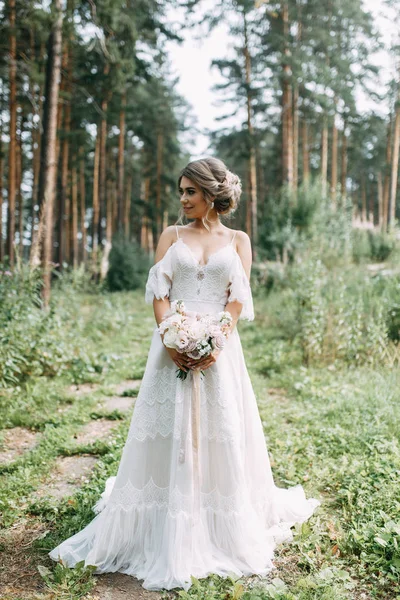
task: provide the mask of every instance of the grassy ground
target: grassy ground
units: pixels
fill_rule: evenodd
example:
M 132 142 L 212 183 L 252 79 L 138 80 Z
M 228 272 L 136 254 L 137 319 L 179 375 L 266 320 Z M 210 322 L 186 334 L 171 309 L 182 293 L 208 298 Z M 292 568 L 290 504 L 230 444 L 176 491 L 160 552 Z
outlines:
M 398 370 L 363 368 L 341 370 L 337 367 L 307 368 L 301 364 L 300 349 L 288 339 L 276 315 L 280 300 L 279 295 L 261 296 L 255 298 L 256 322 L 238 324 L 246 360 L 258 402 L 276 482 L 285 487 L 301 483 L 309 496 L 320 498 L 322 505 L 310 521 L 295 529 L 294 542 L 280 546 L 276 560 L 277 569 L 265 581 L 257 577 L 235 582 L 214 577 L 194 584 L 187 594 L 181 592 L 180 597 L 201 599 L 288 600 L 393 599 L 400 598 L 399 580 L 400 508 L 399 482 L 400 466 L 399 436 L 400 428 L 400 375 Z M 105 296 L 82 296 L 81 313 L 86 322 L 83 338 L 89 352 L 101 352 L 105 368 L 91 377 L 99 386 L 85 395 L 74 393 L 66 376 L 51 380 L 44 378 L 31 380 L 27 386 L 1 395 L 0 437 L 6 429 L 20 427 L 38 433 L 36 446 L 0 468 L 1 551 L 4 559 L 0 571 L 0 597 L 14 600 L 99 598 L 90 570 L 55 569 L 46 553 L 63 539 L 84 526 L 93 516 L 91 508 L 102 490 L 105 477 L 115 472 L 123 446 L 132 412 L 108 411 L 101 402 L 113 393 L 113 385 L 123 380 L 140 378 L 145 366 L 154 319 L 151 307 L 144 304 L 142 292 Z M 37 490 L 45 490 L 59 461 L 65 457 L 91 455 L 98 459 L 92 473 L 73 494 L 60 499 L 37 495 Z M 77 434 L 89 421 L 113 418 L 117 427 L 107 439 L 81 445 L 75 443 Z M 175 598 L 176 593 L 166 593 L 158 597 Z

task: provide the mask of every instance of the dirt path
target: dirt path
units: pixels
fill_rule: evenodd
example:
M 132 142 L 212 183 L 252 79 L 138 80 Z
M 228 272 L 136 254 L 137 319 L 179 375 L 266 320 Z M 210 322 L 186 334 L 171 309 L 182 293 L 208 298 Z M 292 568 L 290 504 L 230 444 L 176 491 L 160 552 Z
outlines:
M 0 600 L 58 600 L 54 595 L 45 590 L 45 585 L 37 570 L 38 562 L 37 554 L 31 551 L 35 541 L 46 535 L 46 525 L 34 516 L 28 515 L 0 533 L 0 545 L 2 557 L 0 569 Z M 91 454 L 78 454 L 71 456 L 60 457 L 50 476 L 46 478 L 33 493 L 31 498 L 50 498 L 57 503 L 67 496 L 72 496 L 90 477 L 99 457 Z M 96 576 L 96 587 L 88 597 L 92 600 L 159 600 L 163 594 L 145 590 L 137 579 L 119 573 Z M 10 464 L 35 448 L 41 434 L 19 427 L 0 432 L 0 464 Z M 111 387 L 113 396 L 99 398 L 99 406 L 107 412 L 117 411 L 123 413 L 128 411 L 133 407 L 141 380 L 127 380 Z M 112 437 L 118 422 L 107 418 L 100 418 L 88 422 L 74 434 L 74 445 L 89 445 L 98 440 L 105 440 Z M 78 386 L 69 386 L 67 392 L 80 398 L 91 394 L 100 387 L 94 384 L 82 384 Z

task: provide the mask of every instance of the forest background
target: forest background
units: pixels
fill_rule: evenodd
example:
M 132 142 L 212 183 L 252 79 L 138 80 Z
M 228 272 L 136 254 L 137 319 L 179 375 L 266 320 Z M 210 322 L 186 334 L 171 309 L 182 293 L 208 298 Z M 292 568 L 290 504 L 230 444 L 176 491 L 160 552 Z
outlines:
M 161 230 L 176 221 L 179 204 L 176 176 L 193 155 L 198 126 L 191 106 L 181 94 L 168 49 L 184 34 L 205 39 L 221 24 L 232 45 L 225 54 L 223 44 L 211 65 L 219 77 L 213 92 L 221 107 L 215 129 L 208 131 L 209 153 L 220 157 L 242 178 L 243 194 L 237 212 L 223 223 L 249 233 L 253 250 L 252 285 L 256 310 L 256 322 L 241 325 L 242 339 L 278 481 L 284 486 L 301 482 L 325 503 L 311 525 L 298 530 L 295 545 L 281 550 L 278 575 L 253 589 L 254 582 L 221 582 L 212 578 L 192 589 L 190 597 L 288 599 L 399 598 L 400 569 L 400 512 L 397 481 L 400 468 L 398 380 L 400 325 L 399 215 L 400 83 L 400 1 L 382 0 L 382 17 L 377 21 L 361 0 L 217 0 L 211 12 L 203 0 L 119 0 L 48 2 L 0 1 L 0 466 L 1 548 L 7 557 L 0 571 L 0 583 L 8 598 L 82 598 L 95 586 L 90 573 L 48 569 L 46 550 L 89 520 L 89 508 L 107 476 L 117 465 L 130 415 L 106 400 L 121 377 L 139 382 L 145 366 L 143 356 L 155 319 L 143 301 L 143 288 Z M 51 496 L 54 468 L 70 458 L 96 458 L 90 481 Z M 109 439 L 81 439 L 77 432 L 113 421 L 119 423 Z M 387 58 L 383 80 L 375 56 L 381 51 Z M 126 397 L 134 399 L 137 392 L 127 387 Z

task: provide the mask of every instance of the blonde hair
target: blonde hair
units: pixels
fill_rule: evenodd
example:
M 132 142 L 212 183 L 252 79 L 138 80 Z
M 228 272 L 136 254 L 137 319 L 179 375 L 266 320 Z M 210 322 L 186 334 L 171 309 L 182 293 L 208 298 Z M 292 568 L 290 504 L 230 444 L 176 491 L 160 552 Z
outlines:
M 214 207 L 218 214 L 225 217 L 232 215 L 236 210 L 239 203 L 242 190 L 241 182 L 239 177 L 228 169 L 223 161 L 216 158 L 210 157 L 190 162 L 180 173 L 178 181 L 179 187 L 183 176 L 184 176 L 196 183 L 200 188 L 208 207 L 207 213 L 202 219 L 204 226 L 209 230 L 207 223 L 208 219 L 209 211 Z M 181 206 L 177 223 L 182 223 L 184 212 Z

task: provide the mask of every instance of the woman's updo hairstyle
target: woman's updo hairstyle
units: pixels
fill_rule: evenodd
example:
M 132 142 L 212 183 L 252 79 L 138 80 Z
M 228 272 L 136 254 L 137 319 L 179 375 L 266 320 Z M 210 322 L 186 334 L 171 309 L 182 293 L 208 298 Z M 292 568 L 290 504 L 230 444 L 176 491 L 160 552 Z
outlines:
M 212 157 L 191 161 L 180 173 L 178 183 L 180 187 L 182 177 L 184 176 L 196 183 L 200 188 L 209 207 L 205 219 L 208 220 L 208 212 L 214 207 L 218 214 L 222 216 L 232 215 L 236 210 L 239 203 L 242 190 L 241 182 L 239 177 L 228 169 L 222 160 Z

